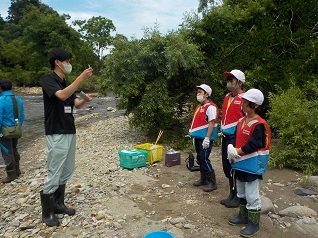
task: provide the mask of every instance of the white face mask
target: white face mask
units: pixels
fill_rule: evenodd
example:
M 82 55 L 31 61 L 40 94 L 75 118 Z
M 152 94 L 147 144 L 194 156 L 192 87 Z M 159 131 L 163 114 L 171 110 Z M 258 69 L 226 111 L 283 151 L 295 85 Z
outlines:
M 62 68 L 58 65 L 65 75 L 66 74 L 70 74 L 72 70 L 72 65 L 71 64 L 67 64 L 61 63 L 63 64 L 63 68 Z
M 200 103 L 204 101 L 205 100 L 203 95 L 197 95 L 197 99 Z
M 70 64 L 63 64 L 65 70 L 64 73 L 66 74 L 70 74 L 72 70 L 72 65 Z
M 229 91 L 234 91 L 238 85 L 237 83 L 234 85 L 230 83 L 227 83 L 227 86 L 226 86 Z

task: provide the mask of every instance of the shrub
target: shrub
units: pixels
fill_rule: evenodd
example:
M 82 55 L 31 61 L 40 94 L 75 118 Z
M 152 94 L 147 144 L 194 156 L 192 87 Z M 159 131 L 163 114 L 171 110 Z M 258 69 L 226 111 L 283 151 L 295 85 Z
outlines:
M 307 100 L 304 88 L 303 90 L 297 87 L 291 87 L 288 91 L 284 92 L 279 95 L 271 94 L 270 99 L 269 123 L 273 131 L 275 132 L 273 136 L 278 138 L 277 143 L 272 143 L 270 159 L 270 165 L 281 168 L 285 167 L 289 167 L 297 169 L 301 169 L 304 173 L 309 175 L 313 174 L 318 175 L 318 158 L 317 154 L 318 150 L 318 139 L 317 135 L 318 129 L 317 121 L 318 117 L 318 100 Z

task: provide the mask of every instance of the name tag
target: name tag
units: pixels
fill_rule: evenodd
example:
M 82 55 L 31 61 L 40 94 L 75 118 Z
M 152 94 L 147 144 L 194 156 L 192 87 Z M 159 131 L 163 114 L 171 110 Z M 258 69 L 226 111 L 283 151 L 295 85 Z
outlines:
M 64 106 L 65 113 L 72 113 L 72 111 L 71 106 Z

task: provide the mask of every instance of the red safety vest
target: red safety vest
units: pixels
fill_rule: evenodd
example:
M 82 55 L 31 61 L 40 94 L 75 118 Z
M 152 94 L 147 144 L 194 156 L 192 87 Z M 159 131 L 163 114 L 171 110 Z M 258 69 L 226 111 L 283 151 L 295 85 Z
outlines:
M 230 98 L 231 99 L 232 92 L 226 95 L 223 102 L 222 108 L 222 112 L 221 131 L 225 134 L 229 135 L 235 133 L 235 128 L 239 119 L 243 117 L 244 115 L 242 111 L 242 95 L 245 93 L 243 92 L 235 96 L 231 102 Z
M 269 152 L 271 143 L 271 138 L 270 129 L 266 121 L 262 117 L 258 116 L 246 124 L 245 125 L 245 121 L 246 117 L 241 118 L 237 124 L 236 135 L 236 148 L 239 148 L 243 146 L 247 143 L 249 139 L 252 135 L 256 125 L 263 124 L 265 128 L 265 147 L 261 148 L 256 151 L 249 154 L 245 154 L 241 155 L 241 160 L 233 164 L 233 168 L 239 170 L 247 172 L 254 174 L 258 174 L 261 175 L 265 173 L 268 163 Z
M 200 138 L 205 138 L 208 128 L 209 123 L 207 120 L 206 110 L 211 106 L 214 106 L 216 109 L 216 117 L 214 121 L 214 128 L 211 135 L 211 140 L 215 140 L 217 136 L 218 117 L 219 113 L 218 108 L 216 104 L 210 101 L 211 102 L 205 103 L 207 104 L 201 105 L 201 104 L 197 106 L 194 112 L 192 121 L 189 132 L 190 136 Z

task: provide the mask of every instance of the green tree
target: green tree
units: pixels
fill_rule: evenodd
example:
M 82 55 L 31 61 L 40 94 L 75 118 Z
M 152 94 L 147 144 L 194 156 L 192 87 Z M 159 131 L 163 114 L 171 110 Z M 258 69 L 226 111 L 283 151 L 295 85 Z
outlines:
M 185 103 L 191 101 L 195 94 L 195 85 L 202 80 L 205 71 L 204 66 L 203 56 L 196 45 L 188 42 L 180 35 L 173 31 L 163 38 L 157 30 L 147 29 L 146 28 L 144 38 L 140 40 L 136 39 L 128 40 L 125 36 L 117 35 L 114 40 L 114 48 L 104 61 L 104 68 L 102 77 L 100 93 L 105 93 L 108 88 L 115 93 L 120 95 L 120 106 L 127 109 L 127 113 L 131 115 L 131 124 L 144 130 L 150 135 L 156 135 L 159 129 L 165 130 L 167 135 L 175 135 L 171 138 L 178 139 L 184 136 L 189 125 L 189 118 L 185 116 Z
M 1 13 L 0 16 L 0 31 L 3 30 L 5 23 L 4 19 L 1 17 Z
M 45 73 L 49 72 L 48 53 L 54 48 L 64 48 L 71 52 L 73 56 L 73 66 L 75 74 L 80 72 L 90 64 L 98 64 L 99 59 L 88 44 L 81 39 L 81 35 L 71 27 L 67 25 L 66 20 L 70 17 L 67 15 L 60 15 L 44 4 L 37 5 L 30 3 L 33 1 L 15 1 L 11 7 L 10 20 L 4 22 L 4 26 L 0 32 L 3 41 L 0 41 L 0 46 L 3 50 L 0 53 L 1 67 L 0 76 L 5 77 L 14 78 L 15 85 L 37 86 Z M 15 8 L 21 4 L 22 9 Z M 72 76 L 69 77 L 72 81 Z
M 221 0 L 199 0 L 198 12 L 203 12 L 201 13 L 206 14 L 211 8 L 212 7 L 216 6 L 217 5 L 222 5 L 223 3 L 223 1 Z
M 7 18 L 10 23 L 18 24 L 21 19 L 24 15 L 24 14 L 28 12 L 29 11 L 28 7 L 33 6 L 40 10 L 42 13 L 47 14 L 53 13 L 53 9 L 44 4 L 42 4 L 40 0 L 11 0 L 11 5 L 9 8 L 8 12 L 8 16 Z
M 86 21 L 87 20 L 77 20 L 73 22 L 74 26 L 79 26 L 79 31 L 82 35 L 84 40 L 85 40 L 89 43 L 88 44 L 92 46 L 92 48 L 96 50 L 96 53 L 99 57 L 101 59 L 103 55 L 103 51 L 111 44 L 112 40 L 111 32 L 116 30 L 116 29 L 112 21 L 104 17 L 99 16 L 97 17 L 93 17 Z

